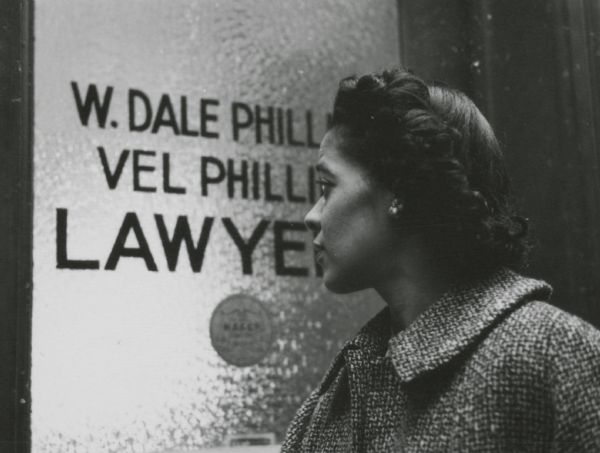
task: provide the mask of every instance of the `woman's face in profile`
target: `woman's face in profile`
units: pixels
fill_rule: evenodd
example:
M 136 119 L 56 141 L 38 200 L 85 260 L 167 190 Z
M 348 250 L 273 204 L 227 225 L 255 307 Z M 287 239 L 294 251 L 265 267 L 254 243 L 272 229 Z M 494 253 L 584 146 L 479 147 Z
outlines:
M 395 246 L 398 238 L 388 214 L 388 210 L 394 197 L 392 193 L 378 184 L 366 170 L 344 152 L 345 147 L 352 146 L 352 142 L 345 138 L 342 130 L 332 129 L 325 136 L 321 144 L 317 169 L 322 195 L 304 219 L 315 235 L 314 243 L 318 262 L 322 266 L 325 286 L 333 292 L 342 293 L 368 288 L 376 285 L 378 280 L 384 278 L 391 273 L 393 267 Z

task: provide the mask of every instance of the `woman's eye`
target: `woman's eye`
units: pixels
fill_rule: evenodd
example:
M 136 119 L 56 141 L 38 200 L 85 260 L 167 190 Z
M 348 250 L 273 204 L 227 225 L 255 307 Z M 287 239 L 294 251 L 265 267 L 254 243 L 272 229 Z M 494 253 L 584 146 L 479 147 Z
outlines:
M 328 195 L 331 185 L 332 184 L 327 181 L 323 180 L 317 180 L 317 183 L 319 187 L 321 196 L 325 197 Z

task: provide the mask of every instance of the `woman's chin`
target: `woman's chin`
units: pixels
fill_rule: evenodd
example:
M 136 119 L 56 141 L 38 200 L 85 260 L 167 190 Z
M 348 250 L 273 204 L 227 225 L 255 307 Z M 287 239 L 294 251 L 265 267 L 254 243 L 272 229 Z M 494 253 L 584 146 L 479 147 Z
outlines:
M 345 294 L 357 291 L 364 289 L 358 282 L 356 279 L 349 279 L 337 277 L 330 275 L 329 276 L 326 270 L 323 276 L 323 283 L 326 289 L 333 293 L 340 294 Z

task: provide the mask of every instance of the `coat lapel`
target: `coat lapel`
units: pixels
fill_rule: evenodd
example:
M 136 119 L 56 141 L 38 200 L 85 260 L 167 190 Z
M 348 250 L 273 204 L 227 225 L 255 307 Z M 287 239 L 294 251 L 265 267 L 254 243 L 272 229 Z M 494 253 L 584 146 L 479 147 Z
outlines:
M 381 413 L 390 413 L 396 403 L 391 394 L 397 380 L 389 358 L 384 357 L 387 349 L 390 333 L 389 310 L 384 309 L 362 328 L 354 339 L 348 342 L 342 351 L 347 371 L 351 412 L 353 451 L 362 453 L 383 431 L 388 432 L 384 425 L 390 421 L 382 418 Z
M 343 349 L 335 358 L 319 385 L 317 387 L 304 402 L 296 413 L 289 426 L 286 435 L 281 451 L 283 453 L 293 453 L 301 451 L 303 442 L 308 432 L 308 428 L 317 409 L 320 399 L 340 371 L 343 366 Z
M 282 453 L 300 452 L 307 436 L 312 439 L 315 434 L 309 433 L 311 422 L 319 408 L 319 402 L 345 366 L 347 368 L 351 397 L 351 404 L 357 405 L 359 400 L 351 394 L 355 391 L 360 391 L 356 388 L 361 376 L 352 375 L 352 370 L 358 370 L 359 363 L 363 363 L 366 358 L 385 354 L 390 330 L 388 310 L 384 309 L 366 324 L 353 339 L 347 341 L 335 358 L 316 389 L 312 392 L 299 409 L 288 428 L 285 440 L 282 446 Z M 359 426 L 353 419 L 353 442 L 358 442 L 355 428 Z
M 399 444 L 398 436 L 403 432 L 403 427 L 405 402 L 404 395 L 400 390 L 399 381 L 389 357 L 369 355 L 363 350 L 349 350 L 346 355 L 347 361 L 350 404 L 351 408 L 353 442 L 354 452 L 379 451 L 395 451 L 392 447 Z
M 390 349 L 394 366 L 402 382 L 407 382 L 426 372 L 434 369 L 449 361 L 473 343 L 512 311 L 528 300 L 547 300 L 551 293 L 551 287 L 543 281 L 523 277 L 509 269 L 502 269 L 481 280 L 454 286 L 404 330 L 390 338 Z

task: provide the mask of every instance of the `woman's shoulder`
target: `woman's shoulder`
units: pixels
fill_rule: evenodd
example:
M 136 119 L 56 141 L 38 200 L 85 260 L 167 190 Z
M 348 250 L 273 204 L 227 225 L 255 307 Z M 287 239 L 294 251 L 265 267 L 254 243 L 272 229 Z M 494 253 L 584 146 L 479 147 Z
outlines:
M 540 301 L 529 301 L 511 313 L 495 330 L 495 340 L 503 339 L 502 343 L 509 344 L 509 349 L 525 357 L 534 355 L 547 361 L 551 361 L 559 368 L 564 368 L 566 364 L 577 363 L 579 368 L 594 364 L 600 373 L 600 330 L 581 318 L 546 302 Z
M 554 420 L 554 441 L 560 451 L 600 451 L 600 367 L 600 331 L 591 324 L 576 316 L 544 302 L 535 302 L 526 303 L 507 320 L 507 326 L 517 330 L 521 326 L 520 345 L 521 353 L 528 362 L 527 374 L 536 378 L 532 382 L 543 388 L 550 397 Z
M 543 336 L 548 335 L 556 340 L 567 343 L 590 340 L 589 341 L 595 342 L 600 340 L 600 331 L 590 323 L 575 315 L 567 312 L 547 302 L 534 300 L 526 303 L 515 311 L 509 318 L 513 324 L 518 324 L 522 326 L 527 326 L 528 330 Z

